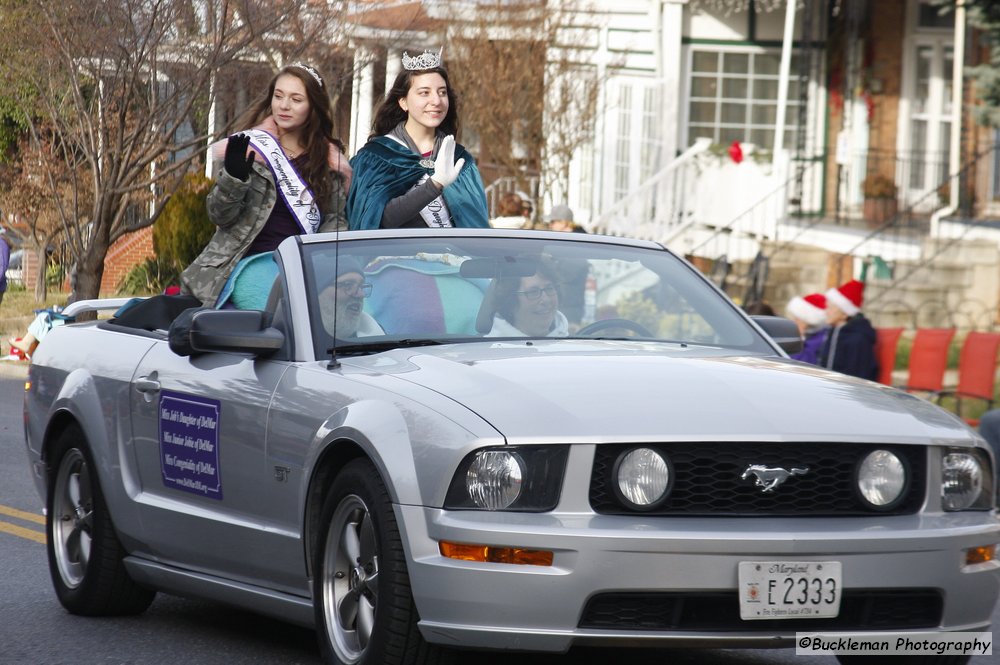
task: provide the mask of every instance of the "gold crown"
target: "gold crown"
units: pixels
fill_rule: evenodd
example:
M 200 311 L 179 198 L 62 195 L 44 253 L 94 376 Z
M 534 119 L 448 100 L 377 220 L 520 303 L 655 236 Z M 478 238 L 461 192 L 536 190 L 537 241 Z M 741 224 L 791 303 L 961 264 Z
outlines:
M 402 56 L 402 64 L 404 69 L 409 70 L 424 70 L 436 68 L 441 65 L 441 58 L 443 47 L 435 54 L 432 51 L 426 50 L 420 55 L 413 57 L 409 56 L 405 50 Z

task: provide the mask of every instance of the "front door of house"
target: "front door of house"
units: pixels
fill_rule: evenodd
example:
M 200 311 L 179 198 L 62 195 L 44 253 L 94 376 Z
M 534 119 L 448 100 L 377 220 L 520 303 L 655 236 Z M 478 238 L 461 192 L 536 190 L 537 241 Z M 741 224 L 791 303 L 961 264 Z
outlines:
M 897 166 L 897 181 L 901 188 L 903 203 L 920 211 L 929 211 L 939 207 L 948 200 L 947 180 L 954 166 L 949 163 L 952 122 L 952 93 L 954 54 L 953 43 L 953 31 L 945 25 L 927 25 L 936 18 L 925 18 L 927 12 L 922 9 L 923 2 L 914 3 L 913 28 L 907 44 L 904 66 L 904 104 L 909 107 L 901 115 L 900 139 Z

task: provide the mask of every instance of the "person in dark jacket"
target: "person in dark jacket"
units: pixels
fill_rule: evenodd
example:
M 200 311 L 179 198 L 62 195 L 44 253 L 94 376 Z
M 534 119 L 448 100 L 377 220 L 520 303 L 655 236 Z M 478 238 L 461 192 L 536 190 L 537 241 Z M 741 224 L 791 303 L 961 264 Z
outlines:
M 820 352 L 825 341 L 828 328 L 826 324 L 826 297 L 820 293 L 813 293 L 801 297 L 797 296 L 791 299 L 786 307 L 786 316 L 795 322 L 803 339 L 803 346 L 801 351 L 790 355 L 791 358 L 817 365 Z
M 876 333 L 874 328 L 861 312 L 864 284 L 857 280 L 852 280 L 836 288 L 829 289 L 826 293 L 826 318 L 831 327 L 821 349 L 818 364 L 823 367 L 846 374 L 870 380 L 877 380 L 878 372 L 878 364 L 875 352 Z

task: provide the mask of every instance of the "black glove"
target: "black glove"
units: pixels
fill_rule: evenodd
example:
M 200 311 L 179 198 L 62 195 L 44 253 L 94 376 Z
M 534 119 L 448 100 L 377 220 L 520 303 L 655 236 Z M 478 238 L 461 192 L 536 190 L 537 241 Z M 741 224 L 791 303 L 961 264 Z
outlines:
M 251 151 L 247 155 L 247 151 L 249 144 L 249 136 L 242 134 L 237 134 L 229 138 L 225 151 L 224 162 L 224 170 L 235 178 L 243 181 L 247 181 L 255 156 L 255 152 Z

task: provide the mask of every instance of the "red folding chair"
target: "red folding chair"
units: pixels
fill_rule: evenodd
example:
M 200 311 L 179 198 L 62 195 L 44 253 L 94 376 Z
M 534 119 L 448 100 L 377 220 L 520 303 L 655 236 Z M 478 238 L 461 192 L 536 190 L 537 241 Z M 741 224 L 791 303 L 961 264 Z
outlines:
M 900 327 L 891 328 L 876 328 L 877 337 L 875 349 L 876 358 L 879 364 L 879 371 L 878 382 L 887 385 L 892 385 L 892 375 L 896 361 L 898 343 L 904 329 Z
M 970 399 L 982 400 L 988 409 L 992 407 L 994 400 L 998 348 L 1000 350 L 1000 333 L 971 331 L 965 338 L 960 355 L 957 386 L 943 389 L 937 393 L 938 404 L 944 396 L 953 396 L 956 401 L 955 411 L 959 417 L 963 417 L 962 412 L 963 400 Z M 963 418 L 972 426 L 978 426 L 979 418 Z
M 949 346 L 956 332 L 954 328 L 921 328 L 917 330 L 910 353 L 907 382 L 903 389 L 909 392 L 925 392 L 936 394 L 943 390 L 944 375 L 946 370 Z

